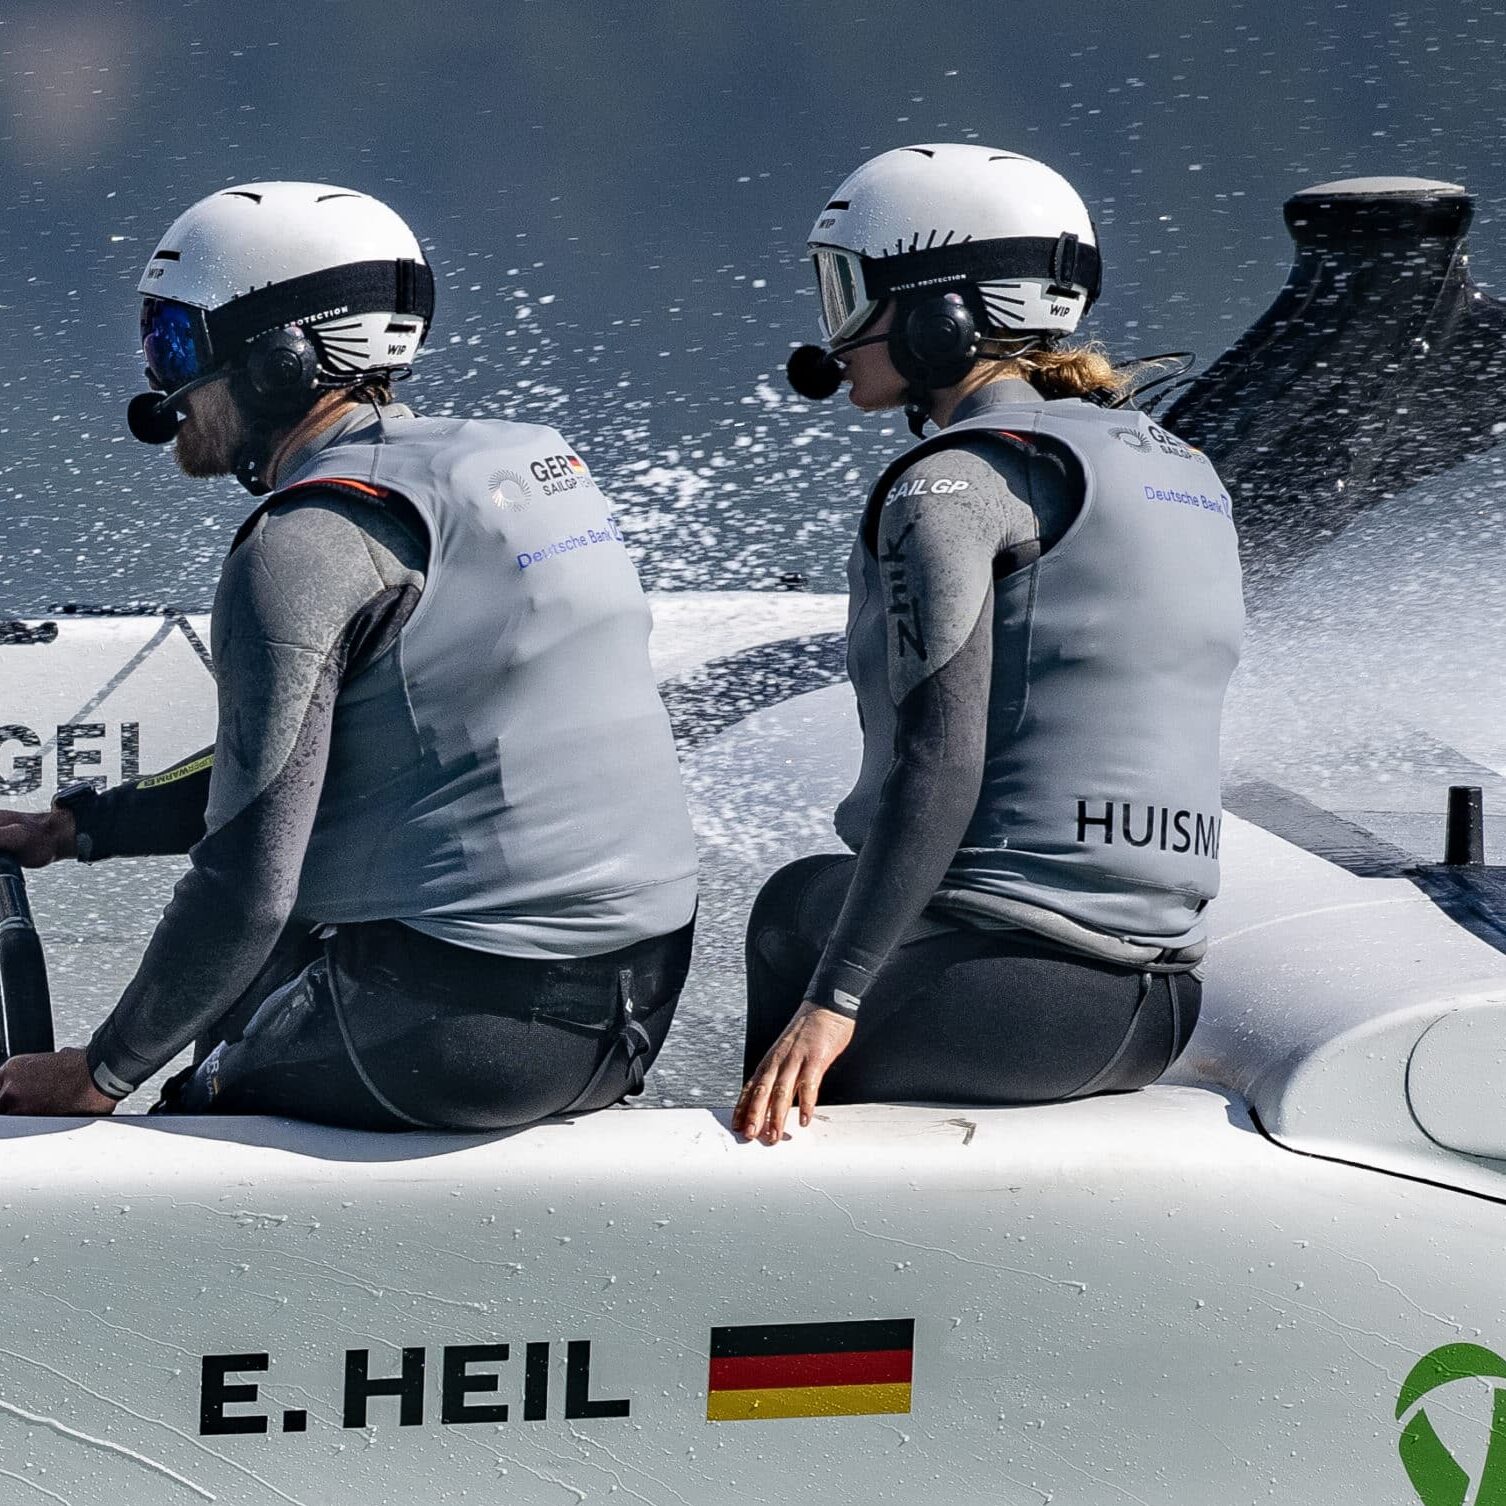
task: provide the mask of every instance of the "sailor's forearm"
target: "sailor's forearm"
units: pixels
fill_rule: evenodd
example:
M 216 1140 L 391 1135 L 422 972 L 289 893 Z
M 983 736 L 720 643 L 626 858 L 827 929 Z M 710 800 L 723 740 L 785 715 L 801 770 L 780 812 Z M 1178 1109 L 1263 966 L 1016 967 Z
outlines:
M 217 778 L 231 781 L 226 802 L 234 812 L 191 850 L 191 868 L 179 882 L 133 980 L 89 1046 L 89 1063 L 100 1090 L 115 1093 L 134 1088 L 173 1058 L 190 1041 L 213 1030 L 257 978 L 291 916 L 328 757 L 332 715 L 343 661 L 339 651 L 328 654 L 307 674 L 295 669 L 264 691 L 268 703 L 295 719 L 296 730 L 281 767 L 263 784 L 250 781 L 245 763 L 226 750 L 223 719 Z M 225 662 L 244 679 L 257 673 L 255 662 L 244 663 L 232 652 Z M 286 667 L 293 655 L 275 661 Z
M 204 837 L 206 808 L 214 750 L 206 748 L 164 771 L 79 800 L 71 807 L 76 825 L 79 860 L 89 862 L 111 857 L 185 854 Z
M 193 850 L 193 865 L 179 882 L 133 980 L 88 1046 L 88 1061 L 98 1087 L 116 1097 L 133 1090 L 223 1017 L 255 979 L 283 931 L 296 899 L 298 864 L 277 849 L 275 811 L 267 805 L 213 833 Z
M 921 768 L 898 763 L 887 782 L 868 835 L 863 844 L 844 906 L 807 990 L 808 1000 L 853 1015 L 891 952 L 915 926 L 953 860 L 976 802 L 976 781 L 968 792 L 969 770 L 965 765 Z
M 985 621 L 950 665 L 917 686 L 901 707 L 896 756 L 862 846 L 846 899 L 806 995 L 813 1002 L 852 1015 L 890 953 L 915 925 L 955 857 L 975 809 L 983 776 L 987 696 L 978 694 L 982 669 L 987 663 L 992 639 Z

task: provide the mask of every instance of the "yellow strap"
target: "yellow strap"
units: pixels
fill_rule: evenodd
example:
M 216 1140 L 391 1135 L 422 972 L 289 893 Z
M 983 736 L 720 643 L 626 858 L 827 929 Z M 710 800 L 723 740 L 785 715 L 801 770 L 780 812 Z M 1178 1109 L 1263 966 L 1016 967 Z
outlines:
M 139 789 L 152 789 L 184 779 L 211 767 L 214 760 L 213 752 L 209 752 L 198 756 L 169 770 L 138 780 L 135 787 Z

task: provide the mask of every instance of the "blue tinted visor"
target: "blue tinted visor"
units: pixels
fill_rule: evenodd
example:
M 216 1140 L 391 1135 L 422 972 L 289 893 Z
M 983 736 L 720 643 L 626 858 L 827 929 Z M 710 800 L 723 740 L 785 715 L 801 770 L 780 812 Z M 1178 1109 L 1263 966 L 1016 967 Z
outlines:
M 143 302 L 141 314 L 141 343 L 150 379 L 164 392 L 172 392 L 205 373 L 211 367 L 211 354 L 204 311 L 175 301 L 148 297 Z

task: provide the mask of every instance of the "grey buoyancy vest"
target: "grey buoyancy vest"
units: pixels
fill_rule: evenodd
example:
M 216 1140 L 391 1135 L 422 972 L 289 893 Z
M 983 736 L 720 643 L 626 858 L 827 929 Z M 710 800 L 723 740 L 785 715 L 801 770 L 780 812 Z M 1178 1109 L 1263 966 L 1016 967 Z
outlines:
M 980 897 L 978 906 L 1052 934 L 1066 926 L 1159 948 L 1197 947 L 1204 937 L 1203 910 L 1217 891 L 1220 829 L 1219 732 L 1224 693 L 1238 659 L 1243 620 L 1239 563 L 1229 495 L 1207 459 L 1134 410 L 1106 410 L 1077 400 L 998 402 L 903 456 L 878 482 L 865 515 L 871 521 L 900 471 L 927 450 L 943 447 L 970 433 L 1010 431 L 1022 442 L 1057 442 L 1079 461 L 1086 485 L 1080 513 L 1065 535 L 1033 564 L 997 581 L 994 596 L 993 665 L 984 778 L 975 813 L 936 899 L 939 905 Z M 837 813 L 837 831 L 854 850 L 864 839 L 890 765 L 896 717 L 886 671 L 886 594 L 883 567 L 861 532 L 850 563 L 849 668 L 864 725 L 864 763 L 857 785 Z
M 422 419 L 389 408 L 379 421 L 339 428 L 263 506 L 277 505 L 293 487 L 336 480 L 399 494 L 417 509 L 430 534 L 426 584 L 396 647 L 342 687 L 336 701 L 330 761 L 299 885 L 298 914 L 332 923 L 394 918 L 459 945 L 524 957 L 581 957 L 674 931 L 690 918 L 696 900 L 696 854 L 670 726 L 649 662 L 650 612 L 609 503 L 573 448 L 552 428 L 492 420 Z

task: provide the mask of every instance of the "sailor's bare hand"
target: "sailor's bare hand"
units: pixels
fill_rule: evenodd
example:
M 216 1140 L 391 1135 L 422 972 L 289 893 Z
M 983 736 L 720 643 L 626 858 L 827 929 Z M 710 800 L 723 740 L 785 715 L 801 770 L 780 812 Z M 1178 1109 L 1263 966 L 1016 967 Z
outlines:
M 55 807 L 43 812 L 0 810 L 0 851 L 16 858 L 24 868 L 39 868 L 61 859 L 74 857 L 77 853 L 75 817 L 67 809 Z
M 849 1045 L 855 1029 L 854 1020 L 806 1000 L 768 1053 L 741 1093 L 733 1115 L 732 1129 L 750 1141 L 760 1138 L 772 1145 L 781 1139 L 788 1114 L 798 1098 L 802 1128 L 809 1125 L 817 1104 L 822 1080 L 831 1065 Z
M 16 1055 L 0 1066 L 0 1113 L 11 1115 L 51 1116 L 98 1116 L 112 1114 L 118 1104 L 116 1100 L 100 1092 L 94 1084 L 83 1049 L 65 1048 L 55 1052 Z

